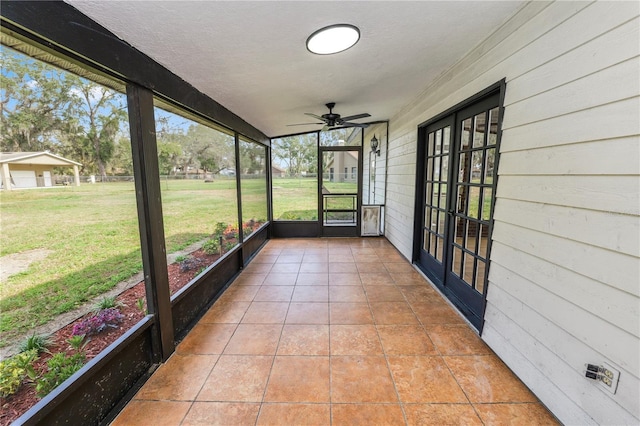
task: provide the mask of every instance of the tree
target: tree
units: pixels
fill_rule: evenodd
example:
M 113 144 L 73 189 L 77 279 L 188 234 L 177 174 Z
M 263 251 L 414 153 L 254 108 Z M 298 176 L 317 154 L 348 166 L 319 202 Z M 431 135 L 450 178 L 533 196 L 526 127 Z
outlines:
M 2 68 L 0 75 L 0 110 L 2 122 L 0 133 L 0 147 L 2 151 L 44 151 L 54 147 L 58 138 L 56 134 L 64 130 L 67 126 L 63 112 L 74 102 L 70 92 L 73 84 L 67 77 L 67 73 L 40 61 L 32 59 L 4 46 L 0 53 Z
M 275 158 L 283 162 L 286 166 L 288 175 L 294 177 L 298 177 L 304 171 L 314 171 L 317 166 L 317 159 L 316 155 L 317 149 L 317 138 L 316 133 L 307 134 L 282 138 L 273 141 L 272 152 Z

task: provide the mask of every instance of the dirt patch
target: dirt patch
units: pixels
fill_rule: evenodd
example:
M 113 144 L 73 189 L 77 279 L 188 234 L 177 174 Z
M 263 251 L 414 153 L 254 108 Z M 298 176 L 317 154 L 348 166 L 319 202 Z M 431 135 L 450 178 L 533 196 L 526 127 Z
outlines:
M 39 248 L 41 249 L 33 249 L 0 257 L 0 282 L 4 282 L 11 276 L 26 271 L 32 263 L 45 259 L 48 255 L 52 253 L 52 250 L 45 249 Z

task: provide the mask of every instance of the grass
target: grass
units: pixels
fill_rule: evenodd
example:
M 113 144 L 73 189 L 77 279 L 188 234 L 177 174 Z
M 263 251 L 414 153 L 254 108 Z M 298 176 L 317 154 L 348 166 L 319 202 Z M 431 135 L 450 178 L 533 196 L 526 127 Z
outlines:
M 52 251 L 44 260 L 32 263 L 26 271 L 12 276 L 2 283 L 0 298 L 0 346 L 4 346 L 7 339 L 26 334 L 30 330 L 51 320 L 57 315 L 71 310 L 112 288 L 120 282 L 136 274 L 142 267 L 134 185 L 130 182 L 113 183 L 5 192 L 0 192 L 0 218 L 1 256 L 33 249 L 46 249 Z M 209 236 L 219 221 L 237 225 L 237 214 L 235 180 L 219 179 L 212 183 L 197 181 L 163 181 L 161 185 L 167 253 L 172 253 Z

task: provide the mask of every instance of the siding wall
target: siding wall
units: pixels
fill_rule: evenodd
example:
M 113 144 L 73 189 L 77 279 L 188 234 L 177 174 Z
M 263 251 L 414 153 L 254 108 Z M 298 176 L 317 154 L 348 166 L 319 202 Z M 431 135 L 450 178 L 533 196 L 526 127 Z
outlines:
M 505 77 L 507 82 L 493 243 L 483 339 L 565 424 L 639 424 L 640 415 L 640 2 L 531 2 L 471 52 L 390 121 L 390 131 L 386 220 L 386 236 L 406 257 L 411 258 L 417 128 L 419 124 Z M 584 377 L 584 363 L 610 363 L 622 372 L 615 396 Z

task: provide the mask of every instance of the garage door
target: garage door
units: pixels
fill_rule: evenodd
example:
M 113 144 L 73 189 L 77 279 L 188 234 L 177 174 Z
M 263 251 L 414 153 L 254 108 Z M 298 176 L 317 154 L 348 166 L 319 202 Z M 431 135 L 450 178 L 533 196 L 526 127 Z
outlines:
M 15 188 L 26 188 L 37 187 L 36 175 L 35 171 L 12 171 L 10 172 Z

